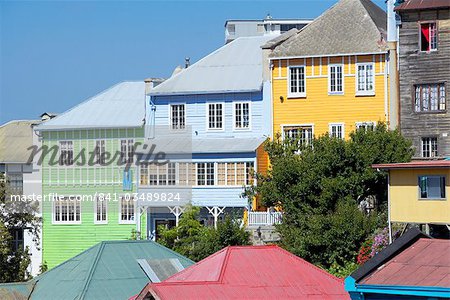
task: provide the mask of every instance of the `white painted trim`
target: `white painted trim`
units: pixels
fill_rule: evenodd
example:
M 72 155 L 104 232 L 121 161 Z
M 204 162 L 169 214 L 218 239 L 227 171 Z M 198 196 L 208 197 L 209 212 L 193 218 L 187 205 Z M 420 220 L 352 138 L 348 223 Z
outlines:
M 344 71 L 345 69 L 344 64 L 328 64 L 328 95 L 344 95 L 345 88 Z M 331 89 L 331 68 L 334 67 L 341 67 L 341 73 L 342 79 L 341 77 L 342 85 L 342 91 L 338 91 L 332 92 Z M 336 76 L 336 80 L 337 82 L 337 78 Z
M 97 206 L 99 199 L 99 197 L 96 197 L 93 202 L 94 202 L 94 224 L 99 225 L 109 224 L 108 223 L 108 200 L 104 198 L 102 202 L 105 204 L 105 207 L 106 221 L 97 221 Z
M 355 91 L 355 95 L 358 96 L 375 96 L 376 87 L 375 84 L 376 84 L 375 79 L 376 74 L 375 73 L 375 66 L 373 62 L 371 62 L 357 63 L 356 61 L 355 66 Z M 359 91 L 358 88 L 358 84 L 359 80 L 358 75 L 358 67 L 363 65 L 365 66 L 370 65 L 373 67 L 372 68 L 372 74 L 373 78 L 372 83 L 373 81 L 373 89 L 369 91 Z
M 288 88 L 287 94 L 287 98 L 305 98 L 306 96 L 307 89 L 306 88 L 306 66 L 304 65 L 291 65 L 293 66 L 289 66 L 287 70 L 287 90 Z M 304 76 L 305 77 L 304 82 L 304 92 L 291 93 L 291 84 L 290 77 L 291 68 L 303 68 Z
M 382 54 L 389 53 L 386 51 L 382 51 L 378 52 L 360 53 L 346 53 L 338 54 L 322 55 L 324 54 L 319 55 L 315 55 L 297 56 L 289 56 L 271 57 L 268 59 L 273 60 L 278 60 L 297 59 L 307 58 L 318 57 L 331 57 L 350 56 L 350 55 L 354 56 L 358 55 L 359 56 L 369 55 L 378 54 Z
M 118 218 L 118 223 L 122 225 L 127 224 L 136 224 L 136 216 L 138 216 L 136 208 L 137 208 L 136 202 L 134 198 L 131 194 L 127 194 L 131 196 L 130 197 L 129 201 L 131 201 L 135 204 L 133 204 L 134 212 L 134 220 L 131 221 L 127 220 L 122 220 L 121 217 L 122 204 L 122 200 L 124 200 L 124 195 L 121 195 L 120 194 L 118 203 L 119 203 L 118 207 L 119 211 Z
M 343 122 L 335 122 L 333 123 L 329 123 L 329 136 L 332 136 L 332 126 L 341 126 L 342 128 L 342 139 L 345 139 L 345 123 Z
M 187 124 L 187 109 L 186 102 L 172 102 L 168 104 L 168 111 L 169 129 L 172 131 L 181 132 L 179 131 L 186 130 Z M 184 107 L 184 122 L 185 128 L 183 129 L 173 129 L 172 126 L 172 106 L 176 106 L 174 105 L 183 105 Z
M 284 140 L 284 127 L 311 127 L 312 129 L 312 138 L 314 138 L 315 132 L 315 127 L 314 123 L 305 123 L 301 124 L 296 123 L 296 124 L 280 124 L 281 130 L 282 139 Z
M 79 210 L 80 220 L 78 221 L 56 221 L 55 218 L 55 206 L 56 202 L 54 197 L 52 200 L 52 225 L 78 225 L 82 224 L 82 200 L 78 201 L 79 202 L 79 206 L 80 212 Z M 78 200 L 73 199 L 75 200 L 65 199 L 68 197 L 65 197 L 64 200 L 75 201 L 77 201 Z M 62 213 L 61 215 L 61 219 L 62 217 Z M 68 214 L 67 217 L 68 219 Z
M 225 123 L 225 114 L 226 106 L 225 108 L 226 103 L 224 102 L 216 101 L 214 102 L 205 102 L 206 120 L 206 132 L 221 132 L 225 131 L 226 124 Z M 213 105 L 211 104 L 221 104 L 222 106 L 222 128 L 209 128 L 209 105 Z
M 237 132 L 244 131 L 251 131 L 252 129 L 252 101 L 247 101 L 233 101 L 232 104 L 232 121 L 233 131 L 239 131 Z M 236 119 L 235 121 L 236 113 L 236 104 L 248 104 L 249 106 L 249 127 L 245 128 L 237 128 L 236 125 Z

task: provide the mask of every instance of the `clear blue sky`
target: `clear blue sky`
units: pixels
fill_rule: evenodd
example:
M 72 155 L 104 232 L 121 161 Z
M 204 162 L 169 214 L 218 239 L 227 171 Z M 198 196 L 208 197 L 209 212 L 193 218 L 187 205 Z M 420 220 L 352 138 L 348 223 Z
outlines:
M 120 1 L 0 1 L 0 123 L 15 119 L 34 119 L 46 111 L 60 113 L 116 83 L 125 80 L 142 80 L 147 77 L 168 77 L 176 66 L 184 64 L 184 57 L 191 57 L 192 63 L 224 44 L 224 22 L 228 19 L 262 19 L 269 11 L 274 18 L 314 18 L 336 2 L 336 0 L 256 1 L 145 1 L 124 2 Z M 384 8 L 384 0 L 374 0 L 378 5 Z

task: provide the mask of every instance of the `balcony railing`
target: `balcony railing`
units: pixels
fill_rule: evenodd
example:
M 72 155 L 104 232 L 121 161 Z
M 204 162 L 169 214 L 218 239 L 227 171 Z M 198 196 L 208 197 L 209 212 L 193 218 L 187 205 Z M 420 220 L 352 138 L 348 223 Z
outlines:
M 280 212 L 269 212 L 271 211 L 263 212 L 250 212 L 252 211 L 248 212 L 248 226 L 254 226 L 269 225 L 281 224 L 282 218 L 282 213 Z

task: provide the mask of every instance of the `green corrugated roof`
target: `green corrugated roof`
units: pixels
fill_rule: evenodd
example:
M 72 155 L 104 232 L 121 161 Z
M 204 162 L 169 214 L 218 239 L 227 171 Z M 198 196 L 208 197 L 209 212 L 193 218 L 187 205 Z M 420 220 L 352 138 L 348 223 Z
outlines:
M 195 263 L 194 262 L 169 249 L 162 246 L 152 241 L 105 241 L 94 246 L 28 282 L 37 282 L 30 298 L 33 299 L 126 299 L 140 292 L 143 287 L 148 283 L 149 279 L 139 265 L 136 259 L 160 259 L 177 258 L 185 268 Z M 0 291 L 3 286 L 0 284 Z

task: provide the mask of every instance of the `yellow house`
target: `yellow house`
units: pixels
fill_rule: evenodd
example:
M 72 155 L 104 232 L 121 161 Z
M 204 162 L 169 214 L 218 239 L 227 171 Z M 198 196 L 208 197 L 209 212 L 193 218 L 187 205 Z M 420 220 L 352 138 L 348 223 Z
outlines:
M 398 163 L 373 165 L 373 168 L 389 170 L 388 191 L 388 210 L 389 226 L 393 223 L 416 224 L 424 225 L 428 229 L 430 224 L 439 225 L 450 225 L 450 160 L 436 160 L 432 161 L 415 161 L 408 163 Z
M 300 138 L 301 142 L 310 142 L 312 138 L 326 133 L 341 138 L 347 138 L 350 132 L 360 127 L 371 128 L 381 121 L 389 122 L 388 67 L 388 58 L 385 41 L 386 15 L 384 11 L 369 0 L 341 0 L 300 31 L 275 45 L 271 45 L 270 63 L 272 88 L 273 130 L 272 134 Z

